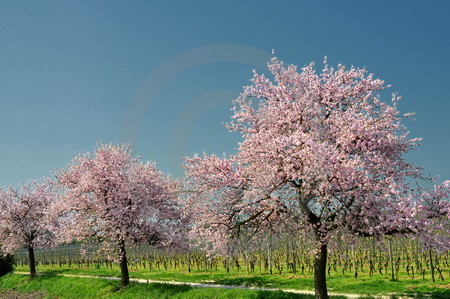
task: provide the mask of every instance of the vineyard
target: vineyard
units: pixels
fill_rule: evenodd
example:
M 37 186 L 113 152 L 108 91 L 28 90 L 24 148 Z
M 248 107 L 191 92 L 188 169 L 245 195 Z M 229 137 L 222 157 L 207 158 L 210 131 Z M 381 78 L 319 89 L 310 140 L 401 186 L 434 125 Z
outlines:
M 266 246 L 250 251 L 243 248 L 238 249 L 234 255 L 226 256 L 217 255 L 211 256 L 204 252 L 197 251 L 173 252 L 162 250 L 149 246 L 130 246 L 128 250 L 128 263 L 131 272 L 136 272 L 139 277 L 145 277 L 145 273 L 155 271 L 164 272 L 168 271 L 186 273 L 222 273 L 248 275 L 271 275 L 293 274 L 302 277 L 311 276 L 314 270 L 314 257 L 312 248 L 304 242 L 297 242 L 290 240 L 277 242 L 270 247 Z M 327 276 L 350 276 L 364 280 L 365 277 L 378 277 L 395 281 L 405 279 L 439 282 L 446 285 L 450 280 L 450 252 L 439 253 L 432 250 L 424 250 L 419 242 L 403 238 L 385 238 L 381 239 L 367 238 L 353 244 L 348 244 L 344 242 L 334 244 L 330 247 L 327 271 Z M 84 247 L 83 245 L 74 244 L 61 246 L 51 249 L 36 249 L 35 254 L 38 268 L 60 270 L 64 269 L 85 270 L 89 273 L 96 269 L 117 270 L 117 265 L 104 257 L 97 246 Z M 16 263 L 19 268 L 26 269 L 29 263 L 27 251 L 22 249 L 16 252 Z

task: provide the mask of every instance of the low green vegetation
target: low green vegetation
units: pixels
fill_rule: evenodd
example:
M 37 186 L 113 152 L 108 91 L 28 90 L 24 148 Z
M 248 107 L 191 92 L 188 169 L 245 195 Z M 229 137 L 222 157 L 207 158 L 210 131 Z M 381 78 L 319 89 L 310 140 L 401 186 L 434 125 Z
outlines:
M 450 298 L 450 273 L 446 273 L 444 281 L 438 280 L 433 284 L 430 279 L 420 276 L 413 279 L 407 277 L 406 273 L 399 272 L 400 279 L 392 282 L 389 274 L 378 274 L 370 277 L 367 272 L 360 273 L 357 279 L 350 273 L 332 272 L 327 278 L 329 291 L 333 293 L 343 293 L 378 296 L 395 295 L 422 296 L 436 298 Z M 162 281 L 196 282 L 229 285 L 236 285 L 262 287 L 281 289 L 313 290 L 313 273 L 297 274 L 288 273 L 279 275 L 260 274 L 247 274 L 244 270 L 239 272 L 235 269 L 229 273 L 219 267 L 217 271 L 205 272 L 200 270 L 184 271 L 179 269 L 175 270 L 152 270 L 140 268 L 130 270 L 131 278 L 135 278 Z M 83 267 L 49 266 L 38 266 L 38 270 L 47 275 L 52 274 L 71 274 L 110 277 L 120 277 L 120 268 L 114 265 L 110 268 L 102 267 Z M 19 265 L 16 270 L 26 272 L 28 267 Z M 228 291 L 223 290 L 215 290 L 219 293 Z
M 133 283 L 124 288 L 120 288 L 120 281 L 109 280 L 105 279 L 93 279 L 74 277 L 63 277 L 48 273 L 39 276 L 35 279 L 29 279 L 26 275 L 10 274 L 0 278 L 0 298 L 4 294 L 11 294 L 12 291 L 21 298 L 29 297 L 30 298 L 187 298 L 191 299 L 198 298 L 231 298 L 235 299 L 240 298 L 286 298 L 305 299 L 314 298 L 314 296 L 289 293 L 278 291 L 270 291 L 231 289 L 203 288 L 195 288 L 188 285 L 175 285 L 151 283 L 147 284 Z M 330 297 L 334 299 L 344 298 L 345 297 L 334 296 Z

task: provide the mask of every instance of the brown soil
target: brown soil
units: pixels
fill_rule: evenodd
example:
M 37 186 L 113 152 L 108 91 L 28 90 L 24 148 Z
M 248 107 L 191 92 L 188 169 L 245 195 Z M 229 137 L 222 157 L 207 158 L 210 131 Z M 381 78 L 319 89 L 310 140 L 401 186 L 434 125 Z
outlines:
M 45 298 L 46 294 L 42 292 L 24 292 L 24 293 L 13 290 L 3 290 L 5 291 L 0 291 L 0 298 L 3 299 L 36 299 Z

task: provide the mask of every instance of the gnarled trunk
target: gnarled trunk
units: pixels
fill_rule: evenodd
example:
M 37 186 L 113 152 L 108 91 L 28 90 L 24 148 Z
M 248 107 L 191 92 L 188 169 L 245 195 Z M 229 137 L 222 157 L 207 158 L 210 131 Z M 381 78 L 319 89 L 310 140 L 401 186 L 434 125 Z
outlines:
M 121 272 L 121 284 L 123 287 L 128 285 L 129 283 L 129 273 L 127 264 L 127 260 L 125 247 L 125 243 L 124 241 L 120 241 L 119 246 L 119 254 L 120 260 L 119 260 Z
M 320 299 L 328 299 L 328 294 L 326 280 L 327 251 L 327 244 L 323 242 L 326 238 L 326 231 L 321 230 L 321 226 L 320 217 L 315 214 L 311 210 L 308 206 L 309 199 L 307 197 L 305 201 L 301 200 L 300 205 L 304 213 L 307 215 L 309 223 L 313 226 L 316 241 L 319 247 L 314 260 L 314 278 L 315 298 Z M 299 185 L 299 198 L 302 199 L 302 193 Z
M 328 295 L 326 281 L 326 275 L 327 253 L 327 244 L 321 244 L 318 252 L 315 258 L 314 263 L 314 279 L 315 293 L 315 297 L 319 299 L 327 299 Z
M 36 276 L 36 267 L 35 260 L 34 249 L 31 245 L 29 248 L 28 246 L 29 260 L 30 276 L 31 278 L 35 278 Z

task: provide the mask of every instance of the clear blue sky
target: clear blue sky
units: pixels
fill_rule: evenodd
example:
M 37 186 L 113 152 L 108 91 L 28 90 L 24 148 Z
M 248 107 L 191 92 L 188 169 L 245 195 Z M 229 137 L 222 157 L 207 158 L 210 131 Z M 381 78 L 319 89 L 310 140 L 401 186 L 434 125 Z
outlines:
M 333 65 L 341 61 L 344 65 L 366 66 L 369 71 L 393 86 L 391 90 L 405 97 L 400 106 L 402 112 L 418 112 L 417 121 L 407 124 L 412 136 L 423 137 L 423 145 L 407 157 L 424 168 L 426 173 L 446 179 L 450 179 L 450 17 L 450 1 L 406 1 L 1 1 L 0 8 L 0 186 L 13 185 L 50 175 L 50 171 L 62 167 L 77 154 L 92 150 L 98 141 L 109 142 L 133 141 L 135 152 L 146 160 L 155 160 L 163 171 L 180 176 L 182 156 L 204 151 L 211 153 L 233 153 L 239 136 L 226 130 L 222 124 L 229 121 L 231 101 L 249 81 L 253 69 L 266 72 L 264 64 L 272 49 L 286 62 L 302 66 L 313 60 L 320 64 L 326 54 Z

